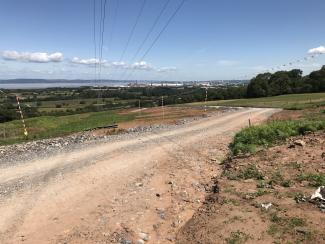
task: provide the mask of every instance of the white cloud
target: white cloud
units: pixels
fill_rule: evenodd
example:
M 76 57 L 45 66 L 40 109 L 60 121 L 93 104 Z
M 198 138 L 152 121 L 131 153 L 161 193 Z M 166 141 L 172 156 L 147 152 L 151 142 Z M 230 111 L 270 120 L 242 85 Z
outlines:
M 50 54 L 43 52 L 35 52 L 33 53 L 27 52 L 7 51 L 3 51 L 2 54 L 3 59 L 7 60 L 16 61 L 31 62 L 42 63 L 57 62 L 61 62 L 63 59 L 63 54 L 59 52 L 54 53 Z
M 136 62 L 133 64 L 131 66 L 132 69 L 145 70 L 152 70 L 155 68 L 149 64 L 148 63 L 144 61 L 139 61 L 141 62 Z
M 176 67 L 165 67 L 157 68 L 150 64 L 145 61 L 142 61 L 136 62 L 132 64 L 128 64 L 125 62 L 121 61 L 117 61 L 109 62 L 106 60 L 102 60 L 101 63 L 104 65 L 101 67 L 108 68 L 124 69 L 131 70 L 156 71 L 161 73 L 166 72 L 171 72 L 176 70 Z M 77 57 L 73 57 L 75 58 L 71 59 L 71 63 L 75 64 L 92 66 L 92 65 L 100 63 L 99 59 L 92 58 L 88 59 L 82 59 Z
M 86 65 L 90 65 L 101 64 L 99 63 L 104 64 L 108 62 L 105 60 L 99 61 L 101 60 L 93 58 L 89 59 L 81 59 L 77 57 L 74 57 L 71 61 L 72 63 Z
M 320 46 L 320 47 L 310 49 L 308 52 L 310 54 L 325 54 L 325 47 L 324 46 Z

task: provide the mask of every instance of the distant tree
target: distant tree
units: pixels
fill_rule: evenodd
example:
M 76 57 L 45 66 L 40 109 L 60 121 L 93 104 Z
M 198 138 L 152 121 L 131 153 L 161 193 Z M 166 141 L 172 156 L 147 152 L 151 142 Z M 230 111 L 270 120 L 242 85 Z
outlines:
M 260 74 L 253 78 L 247 87 L 247 97 L 253 98 L 256 97 L 264 97 L 269 95 L 269 82 L 271 75 L 270 73 L 263 73 L 265 74 Z
M 309 86 L 313 92 L 324 92 L 325 90 L 325 66 L 323 66 L 319 71 L 315 71 L 310 73 L 310 74 L 306 79 L 306 83 L 310 85 Z
M 291 80 L 289 76 L 288 72 L 284 71 L 280 71 L 273 74 L 271 76 L 268 83 L 269 91 L 268 95 L 274 96 L 277 95 L 292 93 Z

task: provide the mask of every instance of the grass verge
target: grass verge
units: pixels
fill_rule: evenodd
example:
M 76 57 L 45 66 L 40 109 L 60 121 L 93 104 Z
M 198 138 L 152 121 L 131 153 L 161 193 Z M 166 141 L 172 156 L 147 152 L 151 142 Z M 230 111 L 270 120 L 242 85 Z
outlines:
M 302 109 L 319 107 L 325 105 L 325 93 L 308 93 L 304 94 L 294 94 L 277 96 L 269 97 L 258 98 L 244 99 L 222 100 L 214 101 L 210 101 L 206 103 L 206 104 L 202 102 L 192 103 L 189 105 L 196 106 L 205 106 L 203 105 L 212 106 L 230 106 L 253 107 L 266 107 L 281 108 L 293 110 L 298 110 Z
M 26 120 L 26 125 L 28 129 L 29 133 L 28 139 L 23 137 L 22 125 L 22 121 L 14 121 L 0 124 L 0 132 L 2 137 L 0 137 L 0 145 L 4 145 L 16 143 L 28 140 L 41 139 L 62 136 L 77 132 L 96 127 L 101 126 L 127 121 L 134 119 L 135 115 L 129 114 L 118 114 L 113 111 L 106 111 L 100 112 L 87 113 L 65 116 L 45 116 L 27 119 Z
M 233 142 L 230 146 L 233 154 L 236 155 L 242 153 L 252 153 L 256 152 L 260 147 L 266 147 L 274 145 L 277 141 L 282 141 L 292 136 L 302 135 L 308 132 L 314 132 L 318 130 L 325 130 L 325 121 L 316 121 L 302 120 L 300 121 L 274 121 L 269 123 L 251 127 L 244 129 L 238 133 L 236 135 Z

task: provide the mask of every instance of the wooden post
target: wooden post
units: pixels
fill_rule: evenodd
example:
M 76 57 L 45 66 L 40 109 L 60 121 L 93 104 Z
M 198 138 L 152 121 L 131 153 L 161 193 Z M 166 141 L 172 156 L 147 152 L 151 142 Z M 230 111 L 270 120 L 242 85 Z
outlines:
M 205 88 L 205 113 L 207 110 L 207 106 L 208 92 L 208 88 Z
M 162 96 L 161 99 L 162 113 L 162 117 L 164 121 L 164 115 L 165 117 L 164 112 L 164 96 Z

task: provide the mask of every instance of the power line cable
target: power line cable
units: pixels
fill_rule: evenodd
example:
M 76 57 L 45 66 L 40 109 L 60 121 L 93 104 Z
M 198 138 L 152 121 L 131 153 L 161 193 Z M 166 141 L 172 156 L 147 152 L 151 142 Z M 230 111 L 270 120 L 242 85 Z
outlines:
M 143 0 L 141 7 L 136 19 L 135 23 L 132 28 L 131 32 L 129 36 L 126 44 L 123 51 L 121 56 L 119 60 L 120 63 L 122 61 L 127 50 L 129 46 L 131 40 L 134 34 L 136 28 L 138 24 L 139 20 L 142 15 L 145 5 L 147 0 Z
M 98 36 L 99 34 L 98 41 L 98 59 L 95 61 L 98 65 L 98 81 L 97 85 L 100 86 L 101 80 L 100 82 L 101 76 L 100 72 L 101 70 L 101 59 L 100 55 L 101 51 L 101 39 L 102 41 L 101 35 L 103 31 L 103 17 L 104 13 L 103 12 L 105 8 L 103 8 L 103 0 L 100 0 L 100 14 L 99 27 L 99 31 Z M 98 95 L 98 99 L 100 96 L 100 92 Z
M 130 64 L 132 64 L 136 58 L 139 53 L 142 49 L 144 45 L 147 41 L 150 36 L 157 25 L 160 19 L 167 8 L 167 7 L 170 2 L 170 0 L 167 0 L 164 5 L 160 12 L 159 13 L 150 29 L 140 45 L 135 53 L 132 58 L 130 62 Z M 127 72 L 127 70 L 124 70 L 126 71 L 122 74 L 121 78 L 124 77 Z
M 110 46 L 113 39 L 115 27 L 116 23 L 117 15 L 119 7 L 119 0 L 116 0 L 116 2 L 114 12 L 112 23 L 112 28 L 110 32 L 109 37 L 107 44 L 108 51 L 110 48 Z
M 151 34 L 158 23 L 161 17 L 165 11 L 170 1 L 171 0 L 167 0 L 164 5 L 162 9 L 157 17 L 154 22 L 146 36 L 140 45 L 136 52 L 131 60 L 131 64 L 135 59 L 136 57 L 139 53 L 148 39 Z
M 149 53 L 158 41 L 167 28 L 173 20 L 177 14 L 181 9 L 186 1 L 187 0 L 182 0 L 181 2 L 170 17 L 164 26 L 153 41 L 149 47 L 145 52 L 139 61 L 143 61 L 144 59 Z M 128 77 L 129 77 L 133 74 L 134 70 L 135 69 L 133 69 Z
M 161 36 L 164 32 L 175 17 L 179 11 L 180 11 L 184 4 L 186 0 L 182 0 L 182 1 L 171 16 L 168 20 L 167 22 L 163 28 L 159 33 L 148 49 L 146 51 L 140 60 L 140 61 L 144 59 L 152 49 L 160 38 Z
M 93 0 L 93 34 L 94 50 L 94 59 L 95 57 L 94 66 L 94 80 L 96 83 L 97 77 L 97 49 L 96 32 L 96 18 L 97 20 L 96 15 L 96 0 Z
M 256 76 L 256 75 L 268 72 L 273 73 L 271 72 L 276 72 L 281 71 L 282 68 L 295 66 L 296 65 L 302 64 L 305 62 L 311 61 L 312 60 L 319 56 L 323 55 L 324 53 L 319 52 L 314 54 L 304 56 L 304 57 L 297 59 L 294 60 L 296 61 L 291 61 L 291 62 L 280 65 L 274 66 L 274 67 L 263 70 L 249 74 L 243 75 L 238 77 L 239 80 L 243 78 L 244 79 L 248 79 L 250 75 L 251 76 Z
M 101 78 L 102 62 L 102 58 L 103 48 L 104 38 L 105 26 L 106 10 L 106 6 L 107 0 L 104 0 L 104 5 L 102 13 L 103 13 L 101 27 L 102 27 L 101 30 L 100 43 L 99 66 L 99 79 L 101 82 Z

